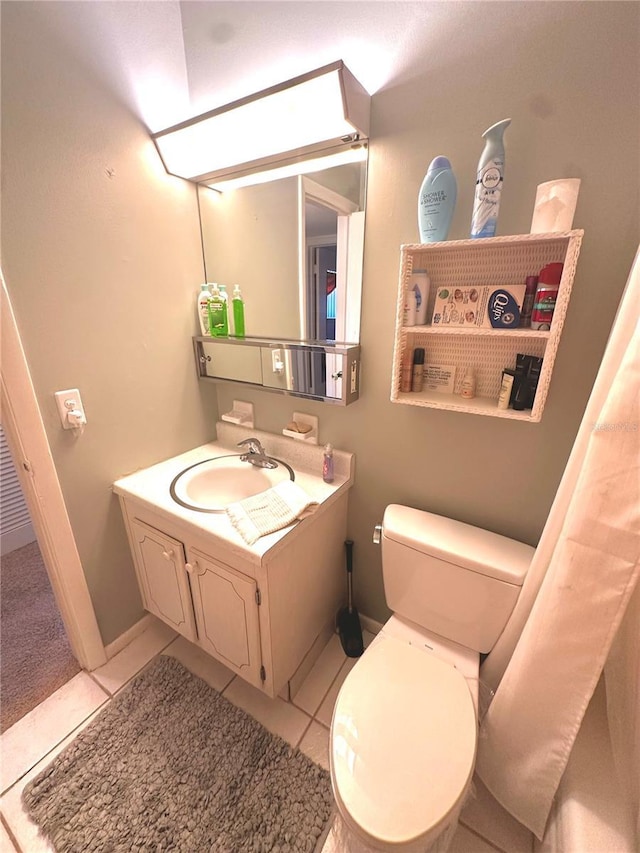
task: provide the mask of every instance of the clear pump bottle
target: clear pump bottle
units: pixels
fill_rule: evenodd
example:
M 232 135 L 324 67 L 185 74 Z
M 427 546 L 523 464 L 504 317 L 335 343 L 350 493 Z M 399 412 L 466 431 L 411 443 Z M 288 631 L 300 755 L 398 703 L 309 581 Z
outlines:
M 209 319 L 210 335 L 217 337 L 228 337 L 228 329 L 227 306 L 226 300 L 222 296 L 218 285 L 215 282 L 212 286 L 211 297 L 209 304 Z
M 244 303 L 239 285 L 235 284 L 232 297 L 232 311 L 234 326 L 234 335 L 238 338 L 245 338 L 245 328 Z
M 234 335 L 234 330 L 233 317 L 230 299 L 225 285 L 219 285 L 220 294 L 226 305 L 227 329 L 227 333 L 230 337 Z
M 323 473 L 323 480 L 328 483 L 332 483 L 334 479 L 334 468 L 333 449 L 331 444 L 327 444 L 324 449 L 323 464 L 322 475 Z

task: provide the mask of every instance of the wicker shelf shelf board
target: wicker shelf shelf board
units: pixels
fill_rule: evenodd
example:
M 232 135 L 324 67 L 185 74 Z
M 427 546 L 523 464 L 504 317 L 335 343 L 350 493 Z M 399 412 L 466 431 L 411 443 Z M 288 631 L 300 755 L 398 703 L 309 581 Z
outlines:
M 541 420 L 551 379 L 556 354 L 572 289 L 583 232 L 577 229 L 570 232 L 524 235 L 424 244 L 407 244 L 402 246 L 398 291 L 391 396 L 391 402 L 536 422 Z M 546 264 L 559 261 L 565 264 L 550 332 L 527 329 L 503 330 L 402 325 L 405 287 L 413 269 L 426 269 L 431 281 L 426 317 L 431 318 L 436 291 L 440 288 L 466 285 L 499 287 L 523 283 L 528 275 L 537 274 Z M 515 366 L 515 356 L 520 352 L 544 357 L 533 410 L 523 412 L 496 409 L 503 368 Z M 399 392 L 401 363 L 405 350 L 424 346 L 427 364 L 452 365 L 457 369 L 453 395 L 436 392 L 403 394 Z M 476 371 L 476 399 L 469 401 L 458 396 L 464 372 L 469 365 Z

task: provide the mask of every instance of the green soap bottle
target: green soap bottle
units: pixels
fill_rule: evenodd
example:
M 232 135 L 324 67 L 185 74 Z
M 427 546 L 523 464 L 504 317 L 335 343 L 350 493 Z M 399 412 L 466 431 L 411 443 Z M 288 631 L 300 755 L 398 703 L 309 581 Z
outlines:
M 245 338 L 245 329 L 244 304 L 239 285 L 235 285 L 232 297 L 232 304 L 234 327 L 234 336 L 240 338 Z
M 227 336 L 233 336 L 233 319 L 230 300 L 225 285 L 219 284 L 218 285 L 221 297 L 225 302 L 227 322 Z
M 209 305 L 209 321 L 210 335 L 218 337 L 228 337 L 228 328 L 227 303 L 221 294 L 218 286 L 215 282 L 212 286 L 212 296 Z

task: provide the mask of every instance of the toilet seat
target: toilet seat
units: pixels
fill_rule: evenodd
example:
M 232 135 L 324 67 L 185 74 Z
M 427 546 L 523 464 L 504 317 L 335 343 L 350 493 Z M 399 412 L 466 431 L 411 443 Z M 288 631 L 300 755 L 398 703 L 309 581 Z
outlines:
M 347 825 L 373 846 L 393 845 L 397 848 L 434 837 L 445 828 L 461 806 L 473 773 L 477 736 L 476 718 L 473 700 L 465 678 L 451 665 L 426 652 L 393 637 L 380 635 L 345 679 L 335 705 L 331 730 L 331 774 L 335 797 Z

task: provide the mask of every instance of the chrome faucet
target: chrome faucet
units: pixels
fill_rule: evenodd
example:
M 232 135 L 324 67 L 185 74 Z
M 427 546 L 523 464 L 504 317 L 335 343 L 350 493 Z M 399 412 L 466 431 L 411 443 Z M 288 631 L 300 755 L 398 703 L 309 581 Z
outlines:
M 238 447 L 246 446 L 248 450 L 240 456 L 241 461 L 246 461 L 257 467 L 272 469 L 278 467 L 278 461 L 267 455 L 263 447 L 257 438 L 249 438 L 238 443 Z

